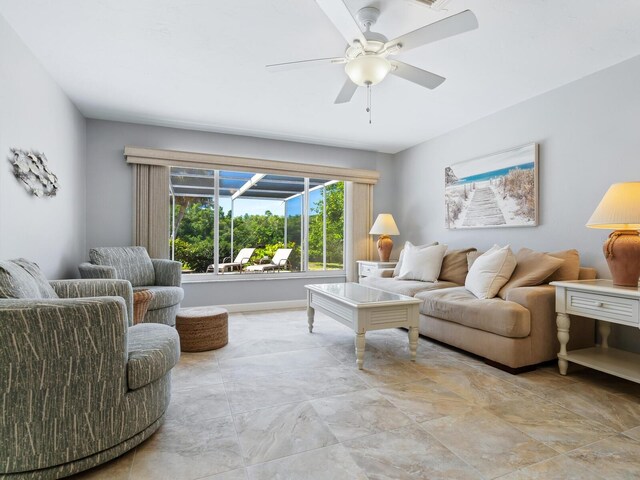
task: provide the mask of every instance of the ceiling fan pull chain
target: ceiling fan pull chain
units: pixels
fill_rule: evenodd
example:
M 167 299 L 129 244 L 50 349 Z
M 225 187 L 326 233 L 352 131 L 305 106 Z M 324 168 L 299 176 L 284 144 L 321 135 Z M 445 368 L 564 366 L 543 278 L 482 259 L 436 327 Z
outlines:
M 371 102 L 371 85 L 369 82 L 367 85 L 367 106 L 366 111 L 369 115 L 369 124 L 373 123 L 372 122 L 371 117 L 371 109 L 372 111 Z

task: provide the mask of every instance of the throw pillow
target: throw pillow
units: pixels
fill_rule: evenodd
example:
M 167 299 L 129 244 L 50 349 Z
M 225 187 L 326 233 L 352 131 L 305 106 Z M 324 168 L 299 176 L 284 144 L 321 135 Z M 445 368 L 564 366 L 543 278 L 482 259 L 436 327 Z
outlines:
M 564 263 L 543 282 L 545 283 L 549 283 L 553 281 L 567 281 L 578 280 L 580 275 L 580 260 L 579 251 L 573 249 L 555 252 L 548 252 L 548 255 L 564 260 Z
M 465 283 L 465 288 L 472 293 L 478 298 L 483 299 L 493 298 L 508 281 L 516 267 L 517 262 L 515 256 L 511 250 L 509 245 L 502 247 L 495 245 L 491 249 L 476 259 L 473 263 L 468 273 Z
M 441 270 L 439 277 L 439 280 L 451 282 L 455 283 L 459 285 L 464 285 L 467 273 L 468 273 L 468 262 L 467 255 L 471 252 L 475 252 L 476 248 L 466 248 L 468 249 L 448 250 L 444 257 Z
M 411 246 L 406 246 L 402 265 L 398 279 L 401 280 L 416 280 L 428 282 L 433 282 L 437 281 L 441 268 L 444 255 L 447 249 L 447 245 L 435 245 L 424 248 L 420 248 Z
M 529 286 L 534 286 L 542 284 L 549 275 L 561 268 L 565 261 L 541 252 L 537 252 L 528 248 L 521 248 L 516 255 L 517 265 L 510 279 L 500 290 L 498 294 L 500 298 L 505 299 L 508 291 L 513 288 Z
M 49 282 L 40 269 L 40 267 L 35 263 L 23 258 L 12 260 L 12 262 L 20 267 L 32 277 L 37 287 L 39 294 L 39 298 L 48 299 L 59 298 L 55 291 L 51 286 Z
M 136 246 L 134 247 L 106 247 L 90 249 L 89 256 L 91 263 L 98 265 L 111 266 L 115 267 L 118 278 L 127 280 L 131 283 L 133 287 L 140 286 L 147 286 L 155 284 L 155 271 L 151 260 L 145 248 Z
M 12 261 L 2 261 L 0 264 L 0 298 L 13 298 L 17 299 L 34 298 L 40 298 L 38 286 L 36 282 L 31 275 L 18 265 Z
M 472 251 L 467 254 L 467 270 L 470 270 L 473 264 L 477 258 L 481 256 L 481 255 L 486 252 L 482 252 L 475 250 L 477 251 Z
M 404 251 L 408 246 L 420 249 L 426 248 L 431 246 L 438 245 L 438 242 L 435 242 L 427 244 L 415 246 L 410 242 L 406 240 L 404 248 L 400 251 L 399 259 L 395 267 L 392 275 L 394 278 L 399 276 L 401 267 L 404 257 Z

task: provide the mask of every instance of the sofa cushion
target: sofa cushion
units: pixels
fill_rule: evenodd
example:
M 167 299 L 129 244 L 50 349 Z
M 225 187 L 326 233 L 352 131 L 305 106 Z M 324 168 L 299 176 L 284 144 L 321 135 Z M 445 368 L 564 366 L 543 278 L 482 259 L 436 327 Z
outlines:
M 13 261 L 2 261 L 0 264 L 0 298 L 14 298 L 18 299 L 33 298 L 42 298 L 36 280 L 24 269 Z
M 512 338 L 523 338 L 528 336 L 530 332 L 530 313 L 528 309 L 514 302 L 506 301 L 499 298 L 485 299 L 479 299 L 463 287 L 458 287 L 445 290 L 419 292 L 415 296 L 424 302 L 420 305 L 420 313 L 502 336 Z
M 466 249 L 450 250 L 445 254 L 442 265 L 439 277 L 439 280 L 451 282 L 455 283 L 459 285 L 464 285 L 468 270 L 468 262 L 467 255 L 472 252 L 476 252 L 476 248 L 468 248 Z
M 579 251 L 573 249 L 555 252 L 548 252 L 548 255 L 564 260 L 564 263 L 552 274 L 543 283 L 549 283 L 552 281 L 567 281 L 578 280 L 580 277 L 580 260 Z
M 112 266 L 116 268 L 118 278 L 130 281 L 133 287 L 142 286 L 154 285 L 155 281 L 155 271 L 149 255 L 144 247 L 104 247 L 91 249 L 89 255 L 91 263 L 98 265 Z
M 437 289 L 456 287 L 457 285 L 450 282 L 427 282 L 408 280 L 400 280 L 396 278 L 365 277 L 360 280 L 360 283 L 366 286 L 398 294 L 410 296 L 415 296 L 418 292 Z
M 404 247 L 400 252 L 398 261 L 396 265 L 392 276 L 395 277 L 399 276 L 402 265 L 404 258 L 405 249 L 410 246 L 419 249 L 427 248 L 428 247 L 438 245 L 438 242 L 434 242 L 422 245 L 414 245 L 410 242 L 406 240 Z
M 173 306 L 180 303 L 184 296 L 184 290 L 180 287 L 154 286 L 150 286 L 146 287 L 137 287 L 132 290 L 135 292 L 145 290 L 151 291 L 154 295 L 149 304 L 148 310 L 154 310 Z
M 404 251 L 404 256 L 398 279 L 405 280 L 417 280 L 427 282 L 433 282 L 437 281 L 441 269 L 443 258 L 447 249 L 447 245 L 436 245 L 421 249 L 411 246 L 407 246 Z
M 128 329 L 128 352 L 127 375 L 128 389 L 134 390 L 149 384 L 163 376 L 176 365 L 180 357 L 180 346 L 178 332 L 170 326 L 153 323 L 137 324 Z
M 516 259 L 509 245 L 502 247 L 496 245 L 476 259 L 469 270 L 465 282 L 465 287 L 477 297 L 482 299 L 495 297 L 498 292 L 508 281 L 516 267 Z
M 517 264 L 515 269 L 508 282 L 502 287 L 498 293 L 499 298 L 505 299 L 509 290 L 513 288 L 539 285 L 543 283 L 547 277 L 560 268 L 564 260 L 549 255 L 542 252 L 537 252 L 528 248 L 522 248 L 517 252 L 516 257 Z

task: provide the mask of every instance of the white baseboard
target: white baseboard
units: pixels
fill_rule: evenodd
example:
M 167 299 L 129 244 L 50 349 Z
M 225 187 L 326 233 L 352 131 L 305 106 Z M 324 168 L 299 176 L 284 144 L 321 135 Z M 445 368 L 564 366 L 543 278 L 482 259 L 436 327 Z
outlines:
M 307 302 L 306 298 L 301 300 L 281 301 L 250 303 L 239 304 L 219 305 L 217 306 L 224 308 L 230 313 L 249 312 L 275 310 L 306 308 Z

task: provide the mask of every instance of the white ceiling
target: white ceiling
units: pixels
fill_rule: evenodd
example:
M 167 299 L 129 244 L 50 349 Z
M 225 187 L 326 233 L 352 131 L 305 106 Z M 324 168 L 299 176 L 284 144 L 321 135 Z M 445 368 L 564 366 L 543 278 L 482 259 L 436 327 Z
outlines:
M 342 66 L 337 65 L 271 74 L 264 69 L 265 64 L 342 55 L 346 43 L 313 0 L 0 0 L 0 11 L 86 117 L 148 123 L 366 149 L 394 153 L 519 102 L 640 54 L 640 0 L 451 0 L 445 12 L 435 12 L 408 0 L 345 0 L 353 13 L 363 6 L 374 4 L 383 12 L 374 30 L 392 38 L 469 7 L 478 17 L 480 29 L 403 53 L 396 58 L 447 77 L 447 82 L 432 91 L 391 76 L 373 89 L 373 125 L 367 124 L 364 90 L 360 88 L 349 105 L 332 104 L 346 77 Z

